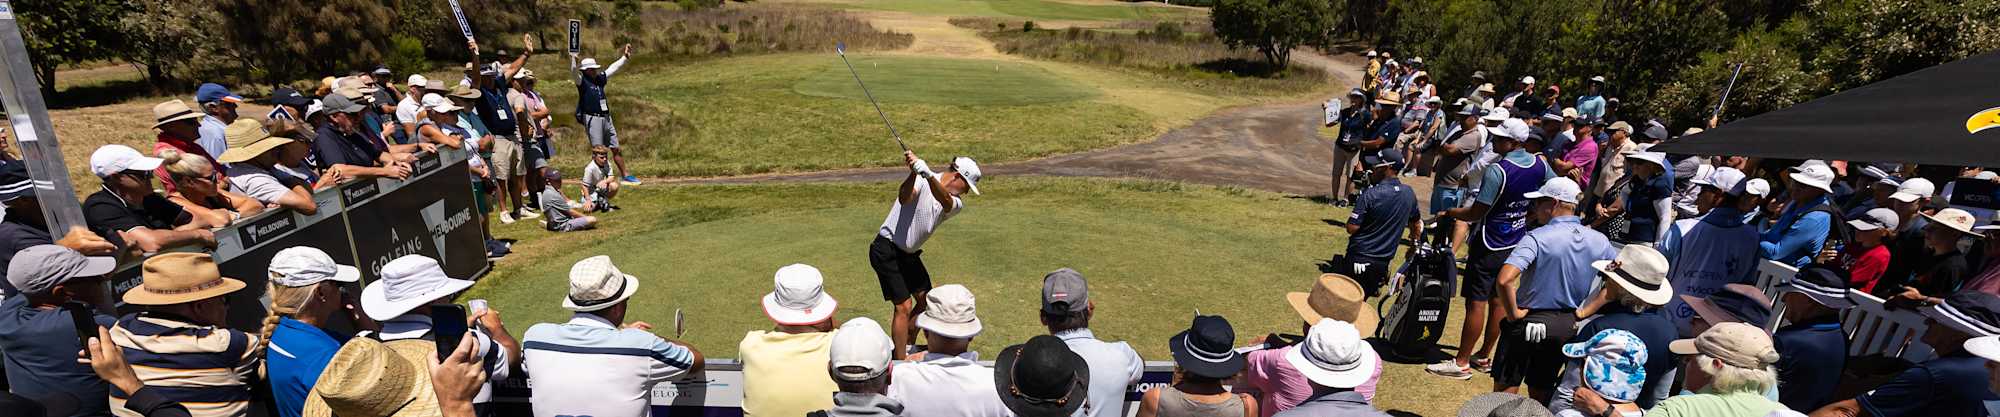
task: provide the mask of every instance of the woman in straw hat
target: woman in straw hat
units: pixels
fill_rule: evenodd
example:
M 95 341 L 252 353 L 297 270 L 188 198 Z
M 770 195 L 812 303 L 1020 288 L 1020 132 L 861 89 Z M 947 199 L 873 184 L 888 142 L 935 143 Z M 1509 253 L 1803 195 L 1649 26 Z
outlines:
M 191 215 L 205 219 L 205 223 L 215 225 L 227 225 L 239 218 L 257 214 L 264 209 L 263 204 L 247 196 L 223 189 L 218 186 L 219 179 L 212 164 L 205 157 L 189 154 L 173 148 L 161 149 L 158 155 L 163 160 L 161 168 L 169 174 L 162 183 L 176 184 L 167 194 L 168 200 L 180 206 Z
M 289 174 L 279 174 L 276 168 L 286 147 L 295 143 L 293 139 L 269 135 L 258 121 L 244 119 L 230 125 L 224 130 L 231 148 L 216 159 L 229 165 L 229 180 L 232 191 L 240 192 L 261 203 L 276 207 L 289 208 L 308 215 L 316 213 L 317 207 L 309 189 L 311 185 Z

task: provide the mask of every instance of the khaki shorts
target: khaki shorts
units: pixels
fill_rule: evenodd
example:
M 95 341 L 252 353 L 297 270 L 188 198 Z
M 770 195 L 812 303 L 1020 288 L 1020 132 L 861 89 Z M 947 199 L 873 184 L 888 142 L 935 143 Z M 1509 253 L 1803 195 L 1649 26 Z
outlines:
M 525 175 L 524 166 L 524 150 L 522 144 L 514 140 L 503 137 L 493 141 L 493 155 L 489 160 L 489 167 L 493 172 L 493 176 L 497 179 L 511 179 L 517 176 Z

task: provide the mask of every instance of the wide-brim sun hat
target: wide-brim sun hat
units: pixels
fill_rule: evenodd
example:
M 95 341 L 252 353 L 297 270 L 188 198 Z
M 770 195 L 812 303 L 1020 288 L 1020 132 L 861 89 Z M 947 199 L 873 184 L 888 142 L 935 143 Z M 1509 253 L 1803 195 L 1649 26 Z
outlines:
M 141 284 L 124 292 L 121 298 L 126 304 L 139 305 L 174 305 L 224 296 L 247 287 L 242 281 L 222 276 L 210 254 L 177 252 L 155 255 L 142 263 Z
M 997 355 L 993 368 L 994 384 L 997 395 L 1008 410 L 1018 417 L 1069 417 L 1083 406 L 1089 396 L 1090 376 L 1088 363 L 1079 355 L 1064 346 L 1060 349 L 1046 349 L 1049 357 L 1036 359 L 1058 362 L 1061 369 L 1070 370 L 1072 377 L 1069 388 L 1059 397 L 1062 401 L 1052 401 L 1048 398 L 1025 398 L 1025 394 L 1015 382 L 1020 375 L 1023 353 L 1030 344 L 1061 344 L 1061 342 L 1045 340 L 1054 336 L 1043 335 L 1031 338 L 1028 343 L 1006 347 Z
M 1671 301 L 1674 294 L 1672 286 L 1667 284 L 1668 261 L 1656 250 L 1643 245 L 1628 245 L 1621 249 L 1616 259 L 1595 261 L 1590 264 L 1600 275 L 1610 279 L 1625 292 L 1645 303 L 1656 306 L 1662 306 Z M 1650 277 L 1654 279 L 1656 275 L 1658 283 L 1647 282 Z
M 1325 317 L 1351 323 L 1365 336 L 1374 334 L 1380 320 L 1375 309 L 1365 303 L 1365 293 L 1360 285 L 1351 278 L 1337 274 L 1323 274 L 1314 281 L 1314 285 L 1309 292 L 1292 292 L 1286 294 L 1287 301 L 1305 322 L 1314 323 Z
M 1309 346 L 1315 342 L 1313 333 L 1344 333 L 1353 330 L 1340 330 L 1341 327 L 1353 328 L 1351 324 L 1330 319 L 1324 319 L 1313 328 L 1334 327 L 1334 331 L 1309 332 L 1307 339 L 1285 354 L 1285 360 L 1314 384 L 1334 388 L 1353 388 L 1358 387 L 1374 376 L 1380 357 L 1365 340 L 1363 334 L 1343 335 L 1321 335 L 1320 338 L 1354 338 L 1350 340 L 1327 340 L 1320 343 L 1329 345 L 1345 343 L 1350 352 L 1318 352 L 1325 349 Z M 1341 353 L 1351 354 L 1352 358 L 1333 358 L 1324 356 Z M 1321 362 L 1344 367 L 1331 369 L 1321 366 Z M 1330 361 L 1347 359 L 1345 364 Z
M 1979 237 L 1984 235 L 1976 228 L 1977 221 L 1975 216 L 1964 210 L 1956 208 L 1946 208 L 1934 214 L 1920 212 L 1919 214 L 1932 223 L 1943 226 L 1970 236 Z
M 259 122 L 248 118 L 243 118 L 227 126 L 225 130 L 225 136 L 228 140 L 229 149 L 216 156 L 216 161 L 227 164 L 247 161 L 295 141 L 289 138 L 270 135 Z
M 839 303 L 833 297 L 821 294 L 811 308 L 797 309 L 784 306 L 778 301 L 776 292 L 765 294 L 761 299 L 761 304 L 767 317 L 777 324 L 786 325 L 809 325 L 822 322 L 833 315 L 837 309 Z M 921 315 L 917 321 L 922 322 Z
M 1234 334 L 1227 321 L 1219 316 L 1197 316 L 1192 326 L 1170 338 L 1169 349 L 1177 367 L 1191 374 L 1208 378 L 1227 379 L 1243 371 L 1247 365 L 1247 357 L 1233 349 Z
M 307 396 L 301 414 L 306 417 L 421 417 L 438 415 L 440 407 L 430 381 L 428 367 L 412 362 L 409 357 L 381 342 L 367 338 L 354 338 L 341 347 L 328 364 Z
M 1989 361 L 2000 362 L 2000 336 L 1983 336 L 1969 339 L 1965 341 L 1963 346 L 1966 351 Z
M 151 127 L 158 128 L 166 124 L 184 120 L 200 119 L 203 115 L 189 107 L 184 101 L 176 99 L 160 103 L 154 106 L 153 111 L 156 117 L 156 123 Z
M 457 279 L 447 276 L 436 260 L 420 255 L 408 255 L 388 262 L 381 269 L 381 278 L 365 286 L 360 297 L 361 307 L 369 317 L 378 321 L 389 320 L 437 300 L 453 295 L 474 285 L 474 281 Z

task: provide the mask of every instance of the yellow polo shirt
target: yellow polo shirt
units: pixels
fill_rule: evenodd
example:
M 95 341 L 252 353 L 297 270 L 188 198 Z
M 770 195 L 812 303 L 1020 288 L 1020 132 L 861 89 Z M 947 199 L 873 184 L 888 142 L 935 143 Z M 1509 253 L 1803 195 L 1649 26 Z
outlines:
M 796 417 L 812 411 L 824 410 L 832 408 L 832 393 L 838 390 L 826 369 L 829 362 L 829 349 L 834 332 L 793 334 L 771 331 L 751 331 L 739 344 L 739 358 L 742 365 L 744 390 L 743 412 L 748 417 Z

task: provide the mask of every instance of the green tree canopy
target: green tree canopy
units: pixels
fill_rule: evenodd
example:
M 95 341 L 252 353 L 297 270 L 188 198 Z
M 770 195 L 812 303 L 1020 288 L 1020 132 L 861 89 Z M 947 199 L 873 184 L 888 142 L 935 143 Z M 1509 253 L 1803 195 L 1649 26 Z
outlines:
M 1328 46 L 1328 33 L 1332 29 L 1335 16 L 1326 0 L 1219 0 L 1211 11 L 1211 23 L 1218 37 L 1231 47 L 1245 47 L 1254 48 L 1264 55 L 1276 68 L 1287 68 L 1291 50 L 1302 46 Z

